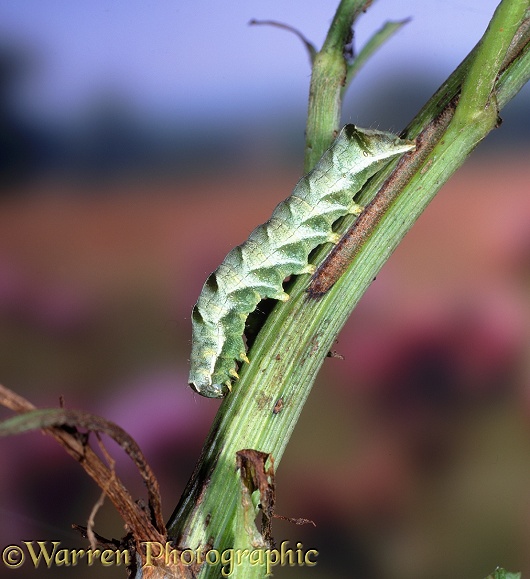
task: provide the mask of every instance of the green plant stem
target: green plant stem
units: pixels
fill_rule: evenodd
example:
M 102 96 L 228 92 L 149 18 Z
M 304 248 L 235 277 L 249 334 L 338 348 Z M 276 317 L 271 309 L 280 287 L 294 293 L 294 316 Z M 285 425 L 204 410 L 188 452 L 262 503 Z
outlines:
M 352 34 L 352 25 L 366 4 L 366 0 L 341 0 L 322 48 L 316 55 L 314 59 L 310 86 L 308 112 L 306 127 L 306 143 L 304 163 L 304 174 L 310 171 L 338 133 L 342 108 L 342 89 L 346 82 L 348 67 L 344 54 L 344 48 Z
M 369 59 L 380 47 L 385 42 L 406 24 L 411 20 L 409 19 L 398 21 L 390 21 L 385 23 L 368 41 L 357 55 L 352 63 L 348 65 L 346 79 L 343 87 L 341 87 L 341 95 L 344 95 L 355 76 L 366 63 Z
M 204 447 L 196 469 L 168 525 L 169 532 L 179 547 L 250 548 L 248 538 L 241 530 L 241 489 L 235 462 L 235 452 L 244 448 L 251 448 L 272 454 L 277 467 L 320 367 L 339 330 L 384 263 L 441 186 L 496 123 L 497 109 L 491 102 L 503 107 L 530 77 L 530 53 L 527 40 L 528 22 L 519 27 L 524 10 L 528 8 L 528 1 L 504 0 L 496 13 L 491 26 L 473 52 L 424 108 L 409 127 L 410 134 L 416 134 L 444 111 L 452 112 L 451 105 L 462 91 L 461 102 L 453 119 L 441 135 L 437 134 L 422 165 L 407 176 L 407 185 L 397 194 L 373 229 L 346 272 L 321 300 L 308 300 L 305 292 L 308 276 L 300 276 L 289 289 L 291 300 L 276 307 L 268 318 L 249 354 L 252 363 L 244 368 L 234 390 L 222 403 Z M 328 139 L 338 125 L 336 88 L 319 92 L 320 103 L 309 108 L 315 133 Z M 499 77 L 501 62 L 511 39 L 506 36 L 499 40 L 496 33 L 501 28 L 513 32 L 518 28 L 518 44 L 505 71 Z M 475 103 L 465 95 L 471 94 L 472 86 L 466 74 L 479 75 L 482 68 L 485 76 Z M 263 577 L 263 568 L 246 566 L 236 570 L 234 577 Z M 344 75 L 336 54 L 334 58 L 327 56 L 329 83 L 331 74 Z M 218 577 L 218 568 L 203 566 L 199 577 Z M 496 68 L 483 65 L 487 54 L 495 56 Z M 337 38 L 345 38 L 341 19 L 335 19 L 339 32 Z M 315 259 L 320 261 L 330 248 L 322 248 Z M 281 397 L 283 404 L 281 412 L 272 412 Z M 308 135 L 310 154 L 318 148 Z M 362 3 L 342 1 L 340 7 L 357 5 Z M 361 200 L 374 193 L 371 187 Z M 343 47 L 337 39 L 335 50 Z M 325 77 L 323 68 L 317 73 Z
M 483 110 L 489 107 L 495 84 L 508 49 L 522 20 L 529 5 L 528 0 L 512 0 L 501 2 L 495 12 L 481 41 L 469 71 L 463 83 L 458 107 L 453 122 L 464 127 L 477 116 L 481 115 Z
M 492 74 L 491 68 L 485 67 L 494 82 L 502 70 L 498 86 L 502 87 L 502 80 L 508 73 L 514 91 L 518 91 L 528 79 L 527 62 L 521 55 L 527 50 L 530 39 L 528 14 L 515 31 L 512 42 L 495 34 L 495 26 L 491 25 L 480 43 L 435 95 L 403 133 L 408 139 L 418 137 L 417 150 L 392 173 L 392 167 L 385 169 L 366 187 L 358 202 L 366 205 L 366 209 L 356 221 L 349 216 L 344 219 L 343 225 L 350 228 L 337 246 L 330 252 L 312 280 L 309 289 L 312 295 L 319 295 L 328 290 L 349 265 L 377 226 L 381 218 L 389 209 L 409 178 L 420 169 L 424 174 L 423 164 L 432 164 L 435 158 L 448 156 L 450 167 L 451 158 L 464 160 L 474 147 L 464 145 L 460 151 L 448 149 L 460 143 L 459 133 L 463 132 L 478 142 L 498 123 L 496 99 L 502 107 L 506 102 L 506 92 L 500 89 L 490 95 L 477 99 L 473 86 L 466 82 L 467 88 L 461 91 L 461 79 L 467 79 L 466 75 L 483 69 L 482 52 L 487 51 L 496 55 L 499 69 Z M 469 117 L 466 123 L 461 110 L 469 110 Z M 502 11 L 498 11 L 494 18 L 497 22 Z M 517 16 L 524 14 L 524 10 L 519 10 Z M 504 60 L 497 57 L 504 52 Z M 427 155 L 437 146 L 431 157 Z M 458 102 L 456 113 L 453 106 Z M 451 170 L 456 170 L 457 164 Z M 379 189 L 385 179 L 384 185 Z

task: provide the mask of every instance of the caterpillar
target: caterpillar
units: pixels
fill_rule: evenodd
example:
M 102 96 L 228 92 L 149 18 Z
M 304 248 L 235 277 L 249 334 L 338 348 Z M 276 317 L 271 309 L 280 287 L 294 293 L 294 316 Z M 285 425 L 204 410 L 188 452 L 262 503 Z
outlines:
M 315 267 L 308 263 L 308 255 L 316 247 L 326 242 L 337 243 L 338 235 L 332 231 L 332 225 L 339 218 L 347 214 L 359 214 L 363 209 L 352 200 L 369 178 L 379 171 L 393 159 L 414 148 L 414 144 L 387 132 L 359 128 L 350 124 L 345 126 L 311 172 L 300 179 L 290 196 L 276 207 L 270 219 L 252 231 L 247 241 L 231 250 L 217 269 L 207 278 L 197 302 L 192 311 L 192 346 L 189 384 L 197 392 L 205 397 L 222 398 L 231 390 L 232 381 L 238 378 L 236 362 L 248 362 L 243 336 L 248 315 L 255 310 L 259 302 L 265 297 L 285 301 L 290 297 L 283 291 L 283 282 L 287 276 L 314 272 Z

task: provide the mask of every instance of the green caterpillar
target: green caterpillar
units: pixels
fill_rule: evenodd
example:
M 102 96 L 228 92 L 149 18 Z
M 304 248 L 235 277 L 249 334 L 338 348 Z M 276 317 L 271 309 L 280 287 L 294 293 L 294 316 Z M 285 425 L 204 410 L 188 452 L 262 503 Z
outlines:
M 307 262 L 309 253 L 320 244 L 338 241 L 338 235 L 332 231 L 332 225 L 339 218 L 349 213 L 359 214 L 362 209 L 352 199 L 371 176 L 382 169 L 392 159 L 414 148 L 414 144 L 387 132 L 357 128 L 353 125 L 346 125 L 312 170 L 298 182 L 290 196 L 276 207 L 270 219 L 252 231 L 247 241 L 231 250 L 217 269 L 207 279 L 192 313 L 192 347 L 189 383 L 194 390 L 205 397 L 222 398 L 231 388 L 232 380 L 237 379 L 237 361 L 248 362 L 243 336 L 247 317 L 264 297 L 285 301 L 290 297 L 283 291 L 282 282 L 287 276 L 313 272 L 315 267 Z

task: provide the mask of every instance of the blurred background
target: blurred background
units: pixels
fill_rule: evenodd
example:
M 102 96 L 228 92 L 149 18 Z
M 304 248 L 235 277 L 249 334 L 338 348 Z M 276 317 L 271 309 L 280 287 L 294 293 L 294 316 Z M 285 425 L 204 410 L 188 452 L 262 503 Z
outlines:
M 216 2 L 201 0 L 95 0 L 79 2 L 28 0 L 0 4 L 0 382 L 43 407 L 57 406 L 62 395 L 67 406 L 100 414 L 124 427 L 140 444 L 160 481 L 166 519 L 171 514 L 190 475 L 219 403 L 195 395 L 187 386 L 191 309 L 207 275 L 291 190 L 300 175 L 310 66 L 302 45 L 294 35 L 277 28 L 247 25 L 251 19 L 274 19 L 294 26 L 320 47 L 338 0 Z M 345 358 L 327 360 L 277 473 L 277 513 L 314 520 L 317 528 L 275 523 L 276 541 L 289 540 L 320 551 L 316 568 L 275 570 L 277 577 L 392 579 L 483 578 L 498 565 L 530 574 L 530 399 L 529 395 L 530 259 L 530 94 L 528 87 L 502 111 L 503 123 L 441 191 L 374 282 L 342 332 L 335 349 Z M 346 100 L 343 121 L 399 132 L 480 38 L 496 6 L 497 0 L 404 0 L 398 3 L 379 0 L 360 19 L 354 35 L 357 50 L 385 20 L 412 19 L 360 72 Z M 25 540 L 60 540 L 67 549 L 87 545 L 69 526 L 86 522 L 100 490 L 51 438 L 35 433 L 0 441 L 0 547 Z M 107 537 L 121 537 L 125 530 L 108 502 L 96 517 L 96 531 Z M 145 497 L 140 479 L 120 450 L 109 443 L 122 477 L 135 497 Z M 54 568 L 53 575 L 124 577 L 124 569 Z M 25 565 L 18 575 L 38 574 Z

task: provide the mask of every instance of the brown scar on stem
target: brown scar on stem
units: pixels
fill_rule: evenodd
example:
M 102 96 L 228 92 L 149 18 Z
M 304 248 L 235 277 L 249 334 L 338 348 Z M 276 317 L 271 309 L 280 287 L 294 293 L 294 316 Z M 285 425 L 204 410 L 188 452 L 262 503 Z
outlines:
M 330 350 L 327 354 L 326 357 L 330 358 L 334 358 L 338 359 L 343 360 L 345 359 L 343 355 L 334 350 Z
M 247 494 L 248 504 L 251 505 L 250 498 L 254 491 L 258 490 L 260 497 L 260 507 L 262 511 L 262 528 L 261 532 L 263 540 L 270 548 L 274 548 L 275 544 L 272 534 L 272 520 L 274 511 L 275 497 L 275 483 L 274 460 L 271 454 L 253 449 L 243 449 L 236 452 L 236 464 L 240 474 L 240 479 L 244 490 Z M 266 468 L 267 461 L 270 461 L 270 467 Z
M 306 291 L 309 299 L 319 299 L 327 293 L 342 275 L 371 235 L 383 216 L 435 146 L 438 138 L 447 127 L 454 114 L 457 99 L 455 97 L 438 116 L 429 123 L 416 139 L 416 149 L 403 155 L 394 170 L 351 227 L 333 248 L 329 254 L 313 275 Z

